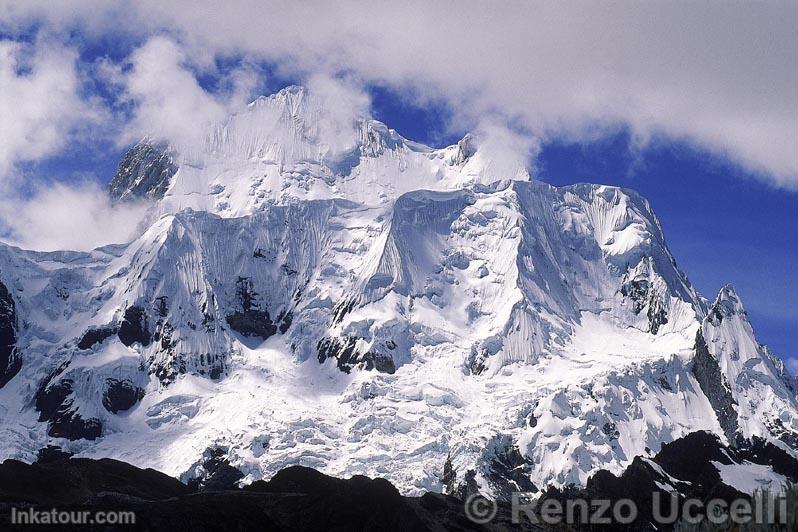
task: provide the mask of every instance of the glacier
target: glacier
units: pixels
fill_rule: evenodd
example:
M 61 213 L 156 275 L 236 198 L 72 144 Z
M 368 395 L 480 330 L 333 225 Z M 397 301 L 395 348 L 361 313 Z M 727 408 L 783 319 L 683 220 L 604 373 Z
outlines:
M 738 294 L 727 285 L 712 303 L 697 293 L 667 247 L 661 225 L 647 201 L 631 190 L 589 184 L 555 187 L 533 180 L 525 168 L 500 174 L 472 136 L 439 150 L 409 140 L 370 117 L 340 117 L 302 87 L 290 87 L 258 100 L 208 131 L 204 144 L 182 151 L 147 138 L 127 152 L 109 189 L 115 201 L 145 197 L 153 203 L 136 239 L 86 252 L 38 252 L 0 245 L 0 455 L 33 462 L 39 449 L 53 444 L 84 457 L 112 457 L 188 480 L 201 475 L 205 451 L 218 448 L 249 482 L 270 477 L 287 465 L 302 464 L 336 476 L 359 474 L 387 478 L 407 494 L 437 491 L 456 493 L 468 486 L 499 498 L 514 490 L 583 484 L 600 468 L 618 474 L 637 456 L 652 456 L 668 443 L 700 430 L 719 435 L 726 444 L 760 437 L 798 457 L 798 382 L 756 337 Z

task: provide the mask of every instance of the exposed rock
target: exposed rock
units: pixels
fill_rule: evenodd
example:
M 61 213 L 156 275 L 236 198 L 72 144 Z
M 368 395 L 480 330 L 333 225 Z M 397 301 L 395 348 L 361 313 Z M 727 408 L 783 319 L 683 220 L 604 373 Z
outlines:
M 618 431 L 615 423 L 611 422 L 606 422 L 602 427 L 602 432 L 607 436 L 609 440 L 616 440 L 620 436 L 620 432 Z
M 161 500 L 182 495 L 188 492 L 188 488 L 177 480 L 164 474 L 151 469 L 140 469 L 120 461 L 109 459 L 94 460 L 83 458 L 70 458 L 65 460 L 54 460 L 29 464 L 9 459 L 0 464 L 0 500 L 11 502 L 24 502 L 28 504 L 51 506 L 90 504 L 100 493 L 107 492 L 127 495 L 141 501 Z
M 632 280 L 623 284 L 620 289 L 622 295 L 627 298 L 632 302 L 633 311 L 637 313 L 641 312 L 648 302 L 650 282 L 645 279 L 640 279 L 638 280 Z
M 427 530 L 425 524 L 409 505 L 407 501 L 391 483 L 382 479 L 372 479 L 358 475 L 346 480 L 329 477 L 307 467 L 293 466 L 280 471 L 268 482 L 258 481 L 247 487 L 245 491 L 253 493 L 294 493 L 303 495 L 316 502 L 310 505 L 302 504 L 299 499 L 294 503 L 287 501 L 297 530 Z
M 127 308 L 119 327 L 118 334 L 119 339 L 124 345 L 129 347 L 135 343 L 139 343 L 144 346 L 150 345 L 151 339 L 151 335 L 148 326 L 148 322 L 145 310 L 141 307 L 133 305 Z
M 174 155 L 166 145 L 153 142 L 151 139 L 144 139 L 133 147 L 124 155 L 119 164 L 116 173 L 109 186 L 109 196 L 115 200 L 122 200 L 140 198 L 159 199 L 163 197 L 170 184 L 171 179 L 178 169 L 174 161 Z
M 225 451 L 219 448 L 208 448 L 204 454 L 205 459 L 200 468 L 202 474 L 188 481 L 187 485 L 191 491 L 200 492 L 213 492 L 218 491 L 233 490 L 238 488 L 238 482 L 244 477 L 243 473 L 231 465 L 227 459 Z
M 513 492 L 535 493 L 539 491 L 530 478 L 533 464 L 522 456 L 518 448 L 509 436 L 498 436 L 491 440 L 488 445 L 486 451 L 488 458 L 483 474 L 493 489 L 496 499 L 510 502 Z
M 16 347 L 17 336 L 17 320 L 15 303 L 6 286 L 0 281 L 0 389 L 7 383 L 20 371 L 22 363 L 21 357 Z
M 397 369 L 392 357 L 370 351 L 362 354 L 356 349 L 357 338 L 350 336 L 342 337 L 324 338 L 317 343 L 318 361 L 323 364 L 327 359 L 332 358 L 336 359 L 336 366 L 345 373 L 350 373 L 353 368 L 357 367 L 367 370 L 376 370 L 383 373 L 393 374 Z
M 637 279 L 626 282 L 622 285 L 620 289 L 621 294 L 631 302 L 633 311 L 638 315 L 642 310 L 647 308 L 646 316 L 649 324 L 649 332 L 656 335 L 661 326 L 668 323 L 667 312 L 667 306 L 663 299 L 651 285 L 648 279 Z
M 739 427 L 737 413 L 734 407 L 736 403 L 729 387 L 717 361 L 711 354 L 701 331 L 699 330 L 696 336 L 692 372 L 699 384 L 703 392 L 707 397 L 715 412 L 719 422 L 729 442 L 733 445 L 736 441 Z
M 113 335 L 117 334 L 118 330 L 116 327 L 103 327 L 93 328 L 86 331 L 81 339 L 77 344 L 77 348 L 83 350 L 90 349 L 95 345 L 102 342 Z
M 456 488 L 456 478 L 457 476 L 451 460 L 451 455 L 448 455 L 446 460 L 444 464 L 443 475 L 441 481 L 443 488 L 444 493 L 453 493 Z
M 110 378 L 106 380 L 107 388 L 103 395 L 102 402 L 103 406 L 110 412 L 115 414 L 121 411 L 125 411 L 130 409 L 144 397 L 144 390 L 127 380 L 121 380 Z
M 238 332 L 244 336 L 257 336 L 263 339 L 266 339 L 276 334 L 278 329 L 272 321 L 268 311 L 262 310 L 250 309 L 242 312 L 237 311 L 227 316 L 226 320 L 230 328 Z
M 167 296 L 160 296 L 155 299 L 155 307 L 158 313 L 158 317 L 165 318 L 168 314 L 168 306 L 167 302 L 168 298 Z
M 649 301 L 647 315 L 649 323 L 649 332 L 655 335 L 657 334 L 661 326 L 668 323 L 667 312 L 667 308 L 665 303 L 660 296 L 653 292 L 650 300 Z
M 278 331 L 278 327 L 272 320 L 268 311 L 259 307 L 258 294 L 253 290 L 251 280 L 245 277 L 240 277 L 237 282 L 236 293 L 240 308 L 225 318 L 230 328 L 245 336 L 257 336 L 265 340 L 274 335 Z
M 277 320 L 279 324 L 278 329 L 281 334 L 285 334 L 291 326 L 293 319 L 293 314 L 290 312 L 283 312 L 279 315 Z
M 338 368 L 345 373 L 350 373 L 352 368 L 356 365 L 359 357 L 360 356 L 355 347 L 357 342 L 357 338 L 352 337 L 334 338 L 324 338 L 318 342 L 317 347 L 318 359 L 320 363 L 324 363 L 328 358 L 336 358 L 336 363 Z
M 57 462 L 67 460 L 74 454 L 64 451 L 58 446 L 49 445 L 41 449 L 37 453 L 37 459 L 36 463 L 41 464 Z
M 659 497 L 662 515 L 671 515 L 671 496 L 675 496 L 679 509 L 687 498 L 695 498 L 704 501 L 716 498 L 729 502 L 741 498 L 750 498 L 752 494 L 742 493 L 732 486 L 725 485 L 716 465 L 749 467 L 753 464 L 766 465 L 792 482 L 798 479 L 798 460 L 778 447 L 757 439 L 752 442 L 739 440 L 737 449 L 725 446 L 716 435 L 699 431 L 664 445 L 658 454 L 652 458 L 636 457 L 621 475 L 617 476 L 605 470 L 600 470 L 590 477 L 583 490 L 548 490 L 543 498 L 553 498 L 563 501 L 576 498 L 591 500 L 603 499 L 615 502 L 625 498 L 634 501 L 639 511 L 638 519 L 629 526 L 612 525 L 612 530 L 671 530 L 675 523 L 655 523 L 653 513 L 655 496 Z M 575 526 L 573 530 L 594 530 L 588 526 Z
M 463 482 L 462 480 L 450 494 L 459 499 L 465 500 L 470 496 L 479 493 L 479 487 L 476 478 L 476 471 L 472 469 L 469 469 L 465 471 Z
M 55 437 L 61 437 L 71 440 L 85 439 L 94 440 L 102 434 L 102 426 L 98 418 L 84 419 L 73 406 L 72 394 L 73 390 L 73 381 L 69 379 L 60 379 L 59 376 L 67 366 L 61 366 L 53 374 L 43 381 L 38 390 L 35 399 L 36 410 L 40 412 L 39 421 L 49 421 L 48 435 Z

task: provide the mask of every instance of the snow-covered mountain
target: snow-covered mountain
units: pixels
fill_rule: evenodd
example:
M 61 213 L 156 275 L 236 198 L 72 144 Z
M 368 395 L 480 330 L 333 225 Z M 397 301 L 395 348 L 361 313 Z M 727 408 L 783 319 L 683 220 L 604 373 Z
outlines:
M 656 453 L 664 445 L 699 429 L 719 435 L 730 446 L 759 436 L 798 457 L 798 383 L 757 339 L 737 294 L 726 286 L 712 304 L 697 294 L 667 248 L 661 226 L 646 200 L 629 190 L 585 184 L 557 188 L 532 180 L 522 167 L 508 173 L 471 137 L 439 150 L 407 140 L 377 120 L 341 116 L 304 90 L 293 86 L 256 102 L 208 132 L 204 145 L 184 153 L 146 138 L 123 158 L 109 191 L 116 200 L 146 196 L 154 201 L 146 227 L 134 241 L 85 252 L 32 252 L 0 244 L 0 455 L 30 460 L 49 443 L 89 457 L 109 456 L 190 479 L 201 474 L 209 452 L 219 450 L 252 482 L 298 462 L 338 476 L 359 473 L 388 478 L 405 492 L 478 490 L 499 498 L 516 489 L 582 484 L 599 468 L 620 474 L 635 456 Z

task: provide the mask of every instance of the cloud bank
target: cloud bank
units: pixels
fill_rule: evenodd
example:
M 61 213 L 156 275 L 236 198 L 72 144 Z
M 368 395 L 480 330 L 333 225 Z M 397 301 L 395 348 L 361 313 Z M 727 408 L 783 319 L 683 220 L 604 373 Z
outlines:
M 237 69 L 227 75 L 228 88 L 220 94 L 214 94 L 201 87 L 191 66 L 191 59 L 174 41 L 159 35 L 149 40 L 131 54 L 128 71 L 114 70 L 113 64 L 105 70 L 111 73 L 110 81 L 114 82 L 122 88 L 123 99 L 133 103 L 132 116 L 120 138 L 121 143 L 132 143 L 145 136 L 151 136 L 168 141 L 180 151 L 189 151 L 202 143 L 210 125 L 221 121 L 246 103 L 254 85 L 253 74 L 244 68 Z M 202 68 L 194 63 L 195 68 Z
M 17 196 L 3 198 L 0 202 L 0 226 L 3 230 L 2 239 L 10 244 L 41 251 L 72 250 L 87 251 L 107 244 L 128 242 L 137 235 L 139 224 L 144 218 L 148 207 L 146 203 L 128 202 L 114 205 L 109 201 L 106 191 L 95 182 L 86 181 L 78 184 L 57 183 L 46 186 L 37 186 L 32 195 L 25 198 Z
M 129 83 L 130 95 L 145 107 L 169 99 L 159 87 L 184 87 L 184 79 L 164 77 L 147 59 L 205 61 L 217 54 L 239 54 L 278 63 L 284 70 L 297 73 L 349 73 L 362 81 L 412 89 L 414 94 L 447 101 L 465 124 L 476 124 L 484 114 L 498 112 L 541 139 L 560 138 L 577 142 L 622 127 L 629 128 L 639 143 L 660 136 L 686 141 L 724 156 L 777 185 L 798 187 L 798 153 L 792 140 L 798 137 L 798 3 L 706 2 L 629 3 L 625 2 L 564 3 L 560 2 L 396 2 L 392 3 L 326 2 L 292 3 L 241 1 L 230 4 L 144 0 L 134 4 L 118 2 L 67 5 L 33 1 L 0 3 L 0 14 L 12 24 L 39 22 L 56 31 L 77 27 L 88 34 L 169 35 L 181 43 L 182 51 L 159 41 L 134 54 L 135 72 Z M 191 91 L 182 102 L 184 112 L 199 107 L 219 115 L 224 105 Z M 157 117 L 142 111 L 140 123 Z

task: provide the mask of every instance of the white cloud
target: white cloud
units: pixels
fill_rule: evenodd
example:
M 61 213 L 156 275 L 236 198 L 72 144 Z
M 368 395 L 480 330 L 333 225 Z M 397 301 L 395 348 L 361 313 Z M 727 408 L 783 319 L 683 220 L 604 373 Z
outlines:
M 787 368 L 792 375 L 798 376 L 798 357 L 786 358 L 785 363 Z
M 164 37 L 154 37 L 132 53 L 130 60 L 131 68 L 126 72 L 116 71 L 108 79 L 123 85 L 126 98 L 134 102 L 133 116 L 120 140 L 124 143 L 131 143 L 146 135 L 168 140 L 180 151 L 186 152 L 201 145 L 210 125 L 223 120 L 238 107 L 244 105 L 254 83 L 253 75 L 244 68 L 235 70 L 228 78 L 228 90 L 222 94 L 214 94 L 204 89 L 199 83 L 186 53 L 173 41 Z M 112 70 L 106 64 L 106 71 Z
M 31 45 L 4 39 L 0 44 L 0 130 L 0 180 L 7 180 L 17 164 L 23 162 L 35 161 L 58 152 L 73 140 L 75 130 L 97 122 L 103 115 L 79 97 L 80 83 L 75 63 L 77 56 L 75 50 L 50 41 L 38 41 Z
M 118 3 L 61 8 L 50 2 L 10 2 L 9 20 L 30 20 L 34 16 L 47 18 L 55 28 L 78 24 L 89 32 L 171 32 L 188 45 L 192 55 L 239 52 L 279 62 L 286 69 L 297 71 L 347 72 L 367 81 L 412 88 L 416 94 L 445 98 L 459 115 L 467 116 L 474 125 L 482 115 L 499 111 L 541 138 L 562 137 L 576 142 L 611 127 L 628 126 L 638 140 L 660 135 L 686 140 L 728 157 L 776 184 L 798 187 L 798 150 L 793 149 L 798 133 L 798 32 L 798 3 L 707 2 L 680 1 L 656 3 L 603 2 L 577 3 L 549 2 L 395 2 L 389 3 L 335 2 L 286 3 L 247 1 L 224 4 L 216 2 L 169 2 L 142 0 L 134 5 Z M 118 13 L 128 7 L 115 27 L 110 13 Z
M 148 204 L 130 202 L 111 204 L 106 191 L 92 180 L 76 184 L 56 183 L 48 186 L 38 185 L 30 197 L 7 196 L 0 200 L 0 233 L 6 242 L 28 249 L 47 251 L 67 249 L 74 250 L 89 250 L 107 244 L 128 242 L 135 236 L 147 210 Z
M 336 154 L 352 147 L 357 139 L 357 132 L 355 119 L 369 117 L 370 99 L 361 86 L 349 79 L 336 78 L 328 75 L 314 74 L 307 79 L 306 84 L 308 90 L 319 103 L 319 108 L 322 114 L 318 118 L 316 126 L 316 141 L 328 146 L 332 154 Z
M 529 162 L 539 150 L 537 139 L 509 128 L 500 121 L 493 118 L 485 118 L 476 126 L 474 138 L 478 149 L 478 155 L 484 162 L 481 170 L 483 174 L 483 181 L 488 183 L 502 179 L 515 178 L 523 179 L 528 178 L 527 170 L 529 166 Z

